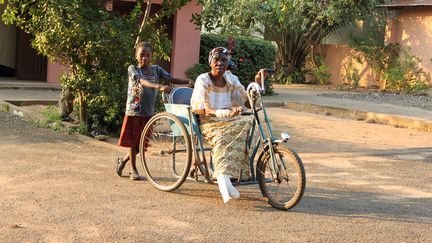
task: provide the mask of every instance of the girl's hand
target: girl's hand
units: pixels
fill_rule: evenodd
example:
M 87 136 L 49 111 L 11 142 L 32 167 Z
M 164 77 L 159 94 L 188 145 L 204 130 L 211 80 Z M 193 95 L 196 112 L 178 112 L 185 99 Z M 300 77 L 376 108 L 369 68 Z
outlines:
M 193 80 L 189 80 L 188 87 L 193 88 L 194 86 L 194 81 Z
M 166 85 L 160 85 L 159 89 L 161 92 L 168 93 L 170 92 L 172 88 L 170 86 Z

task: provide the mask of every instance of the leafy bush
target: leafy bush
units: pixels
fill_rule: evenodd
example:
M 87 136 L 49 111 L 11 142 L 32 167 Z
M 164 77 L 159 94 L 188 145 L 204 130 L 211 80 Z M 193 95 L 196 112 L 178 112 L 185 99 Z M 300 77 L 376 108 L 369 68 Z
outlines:
M 46 118 L 46 120 L 41 121 L 40 120 L 39 125 L 46 128 L 51 128 L 56 131 L 59 130 L 61 130 L 63 128 L 61 116 L 57 108 L 53 106 L 47 106 L 42 112 L 42 113 Z
M 423 90 L 427 88 L 426 82 L 430 81 L 430 75 L 417 65 L 422 61 L 419 58 L 412 55 L 405 54 L 401 56 L 391 68 L 386 72 L 384 77 L 386 80 L 390 88 L 395 90 L 399 92 L 409 93 L 416 92 Z
M 370 37 L 365 39 L 363 39 L 351 36 L 351 41 L 350 46 L 362 54 L 361 57 L 370 65 L 376 76 L 376 80 L 380 82 L 380 89 L 383 90 L 389 89 L 399 92 L 411 93 L 423 90 L 427 88 L 426 84 L 430 79 L 430 75 L 424 71 L 420 66 L 421 60 L 417 57 L 409 54 L 409 50 L 402 48 L 399 43 L 395 43 L 385 44 Z M 357 61 L 361 63 L 361 58 L 357 58 Z
M 256 73 L 262 68 L 273 68 L 276 60 L 276 49 L 274 45 L 267 41 L 254 38 L 244 37 L 235 37 L 235 43 L 234 52 L 232 59 L 238 68 L 231 71 L 238 76 L 241 82 L 246 86 L 253 81 Z M 227 36 L 212 34 L 202 34 L 201 39 L 200 56 L 199 63 L 208 66 L 208 52 L 215 47 L 220 47 L 218 46 L 227 47 Z
M 8 0 L 1 20 L 8 24 L 14 24 L 19 28 L 33 35 L 32 46 L 41 54 L 48 57 L 52 61 L 60 63 L 68 67 L 69 71 L 61 80 L 62 90 L 69 90 L 75 98 L 74 113 L 79 113 L 78 117 L 82 127 L 81 132 L 87 133 L 94 130 L 115 132 L 119 130 L 124 112 L 126 100 L 127 78 L 127 66 L 134 62 L 134 45 L 138 32 L 137 21 L 142 13 L 141 6 L 142 1 L 138 1 L 135 7 L 129 14 L 124 16 L 114 11 L 110 12 L 104 9 L 104 1 L 60 0 L 53 1 L 49 0 Z M 175 11 L 186 4 L 190 0 L 179 0 L 177 1 L 163 1 L 161 10 L 155 15 L 149 18 L 147 24 L 141 34 L 141 40 L 150 42 L 153 47 L 153 56 L 155 60 L 162 58 L 169 59 L 168 53 L 171 47 L 171 42 L 168 38 L 164 25 L 160 24 L 161 19 L 173 15 Z
M 279 83 L 286 84 L 304 84 L 306 81 L 305 74 L 306 76 L 307 70 L 297 70 L 290 72 L 284 68 L 282 67 L 277 70 L 275 77 L 275 79 L 279 81 Z
M 315 80 L 314 80 L 316 84 L 325 85 L 330 83 L 330 80 L 331 74 L 329 73 L 330 67 L 325 64 L 325 55 L 315 54 L 315 57 L 310 56 L 309 58 L 312 63 L 312 67 L 310 70 L 311 74 L 314 76 Z M 314 58 L 314 60 L 311 59 Z
M 200 74 L 208 72 L 210 69 L 210 67 L 206 64 L 205 64 L 200 63 L 196 64 L 187 70 L 185 73 L 187 77 L 188 78 L 192 80 L 196 80 L 196 79 Z
M 353 58 L 350 58 L 350 59 L 347 63 L 343 65 L 344 73 L 342 78 L 344 83 L 350 84 L 354 89 L 357 89 L 359 87 L 360 77 L 359 71 L 358 69 L 354 67 L 354 62 Z

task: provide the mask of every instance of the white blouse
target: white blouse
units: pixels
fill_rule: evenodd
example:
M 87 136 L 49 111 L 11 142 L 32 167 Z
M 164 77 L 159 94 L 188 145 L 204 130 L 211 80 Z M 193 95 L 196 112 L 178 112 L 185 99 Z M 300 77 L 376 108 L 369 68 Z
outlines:
M 233 75 L 229 70 L 224 73 L 224 78 L 226 82 L 225 87 L 218 87 L 213 84 L 208 73 L 204 73 L 197 77 L 195 84 L 194 90 L 191 99 L 191 105 L 192 111 L 198 110 L 209 109 L 207 108 L 216 109 L 228 109 L 235 106 L 243 106 L 247 99 L 247 94 L 243 86 L 239 81 L 237 76 Z

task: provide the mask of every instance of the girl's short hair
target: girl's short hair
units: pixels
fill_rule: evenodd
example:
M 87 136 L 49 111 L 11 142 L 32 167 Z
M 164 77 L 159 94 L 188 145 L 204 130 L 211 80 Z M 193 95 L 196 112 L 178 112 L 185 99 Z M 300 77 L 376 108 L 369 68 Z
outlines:
M 151 46 L 148 42 L 139 42 L 135 47 L 135 49 L 136 51 L 141 48 L 149 48 L 152 52 L 153 50 Z

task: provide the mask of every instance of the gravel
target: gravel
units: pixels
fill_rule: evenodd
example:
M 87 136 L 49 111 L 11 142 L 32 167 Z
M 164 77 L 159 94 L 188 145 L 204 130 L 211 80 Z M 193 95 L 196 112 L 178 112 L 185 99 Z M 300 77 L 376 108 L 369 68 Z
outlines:
M 385 103 L 386 104 L 390 104 L 399 106 L 416 107 L 422 109 L 428 110 L 432 110 L 432 97 L 423 95 L 411 95 L 397 94 L 379 93 L 375 93 L 369 92 L 371 93 L 327 93 L 317 94 L 320 96 L 334 98 L 346 99 L 350 99 L 355 100 L 381 104 Z

